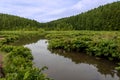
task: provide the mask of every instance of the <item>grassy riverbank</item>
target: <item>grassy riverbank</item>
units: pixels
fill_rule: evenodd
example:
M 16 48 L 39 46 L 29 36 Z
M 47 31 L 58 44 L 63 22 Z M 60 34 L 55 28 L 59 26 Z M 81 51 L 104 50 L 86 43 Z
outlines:
M 118 31 L 53 31 L 49 32 L 47 36 L 45 37 L 49 39 L 49 48 L 52 49 L 64 49 L 66 51 L 70 51 L 83 52 L 87 54 L 103 58 L 107 58 L 106 59 L 119 61 L 120 59 L 120 32 Z M 119 70 L 119 67 L 118 68 Z
M 42 72 L 43 69 L 44 71 L 44 68 L 40 69 L 37 68 L 33 66 L 33 65 L 32 61 L 33 57 L 30 50 L 29 49 L 22 46 L 15 46 L 9 45 L 12 43 L 24 38 L 27 39 L 31 40 L 34 36 L 42 36 L 44 35 L 44 31 L 42 30 L 38 31 L 1 31 L 0 34 L 1 37 L 5 39 L 0 40 L 0 51 L 4 52 L 3 56 L 4 55 L 5 56 L 3 62 L 3 66 L 5 77 L 0 79 L 1 80 L 51 80 L 45 76 Z

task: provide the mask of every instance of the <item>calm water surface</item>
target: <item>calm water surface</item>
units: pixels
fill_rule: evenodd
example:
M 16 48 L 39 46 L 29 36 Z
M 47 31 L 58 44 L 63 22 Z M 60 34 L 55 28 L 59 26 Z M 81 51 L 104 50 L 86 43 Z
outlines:
M 53 78 L 55 80 L 120 80 L 120 73 L 113 69 L 116 65 L 112 62 L 105 60 L 97 58 L 80 53 L 67 53 L 63 51 L 59 50 L 55 51 L 49 51 L 47 48 L 48 45 L 47 40 L 43 39 L 35 43 L 27 44 L 24 46 L 27 47 L 32 50 L 32 54 L 34 58 L 33 63 L 34 61 L 34 65 L 40 68 L 46 66 L 48 67 L 48 70 L 45 70 L 44 73 L 48 75 L 46 76 Z

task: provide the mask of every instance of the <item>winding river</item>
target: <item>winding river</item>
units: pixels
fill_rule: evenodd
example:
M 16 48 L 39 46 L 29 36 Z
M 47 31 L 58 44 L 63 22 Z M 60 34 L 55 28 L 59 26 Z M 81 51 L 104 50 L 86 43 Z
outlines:
M 28 48 L 31 49 L 32 53 L 32 54 L 34 58 L 33 63 L 34 61 L 34 66 L 41 68 L 45 66 L 49 67 L 48 68 L 48 70 L 45 70 L 44 73 L 49 77 L 53 78 L 55 80 L 120 80 L 120 76 L 119 72 L 117 72 L 114 68 L 116 65 L 114 63 L 107 60 L 102 59 L 90 56 L 87 55 L 82 53 L 76 53 L 70 52 L 72 53 L 66 53 L 66 52 L 61 50 L 53 51 L 48 50 L 47 46 L 48 46 L 47 40 L 43 39 L 40 40 L 34 43 L 24 45 Z

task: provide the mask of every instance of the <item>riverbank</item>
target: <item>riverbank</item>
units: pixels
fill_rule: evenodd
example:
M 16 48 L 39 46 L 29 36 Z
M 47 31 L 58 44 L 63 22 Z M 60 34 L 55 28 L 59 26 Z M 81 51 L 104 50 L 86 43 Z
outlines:
M 52 49 L 62 49 L 68 52 L 74 51 L 77 52 L 82 52 L 87 54 L 90 55 L 103 58 L 110 60 L 113 60 L 120 61 L 120 32 L 118 31 L 51 31 L 46 37 L 48 40 L 49 38 L 49 48 Z M 120 67 L 118 67 L 115 69 L 120 69 Z
M 33 65 L 33 61 L 32 63 L 33 58 L 31 52 L 28 48 L 23 47 L 22 45 L 20 46 L 12 46 L 11 43 L 13 43 L 19 40 L 19 39 L 23 39 L 26 38 L 30 40 L 32 39 L 32 37 L 39 35 L 39 36 L 44 35 L 43 32 L 44 31 L 0 31 L 0 35 L 1 34 L 5 36 L 5 39 L 1 40 L 0 41 L 0 51 L 5 52 L 4 56 L 5 54 L 5 56 L 3 64 L 0 66 L 4 69 L 5 77 L 1 79 L 3 80 L 51 80 L 48 78 L 42 73 L 43 69 L 39 69 L 34 66 Z M 1 59 L 2 61 L 2 57 L 1 55 Z

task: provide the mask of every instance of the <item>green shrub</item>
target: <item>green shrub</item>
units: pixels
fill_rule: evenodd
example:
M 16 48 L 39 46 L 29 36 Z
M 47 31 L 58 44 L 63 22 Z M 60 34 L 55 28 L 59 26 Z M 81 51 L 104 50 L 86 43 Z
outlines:
M 6 46 L 6 48 L 4 45 L 4 48 L 2 48 L 5 52 L 7 48 L 8 49 L 10 50 L 6 52 L 8 52 L 4 62 L 4 67 L 3 65 L 4 71 L 6 75 L 5 79 L 8 80 L 51 80 L 45 76 L 42 72 L 42 70 L 37 68 L 33 67 L 32 59 L 33 59 L 32 55 L 29 49 L 27 48 L 26 48 L 19 46 L 8 46 L 10 47 Z
M 84 52 L 90 55 L 99 56 L 99 57 L 103 57 L 107 58 L 111 60 L 116 59 L 120 59 L 120 37 L 119 39 L 120 33 L 118 32 L 106 32 L 102 31 L 104 32 L 87 31 L 62 31 L 54 32 L 56 31 L 52 32 L 46 36 L 49 40 L 49 48 L 54 49 L 63 49 L 67 51 L 75 51 Z
M 2 51 L 7 53 L 11 52 L 14 48 L 14 46 L 3 45 L 0 49 Z

